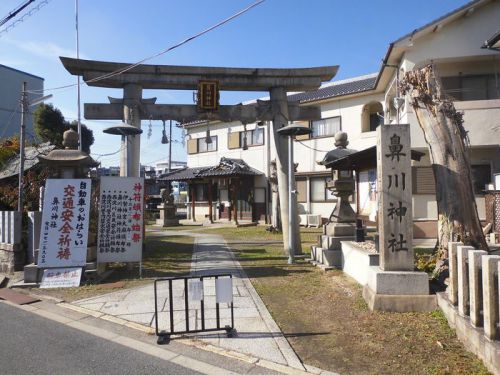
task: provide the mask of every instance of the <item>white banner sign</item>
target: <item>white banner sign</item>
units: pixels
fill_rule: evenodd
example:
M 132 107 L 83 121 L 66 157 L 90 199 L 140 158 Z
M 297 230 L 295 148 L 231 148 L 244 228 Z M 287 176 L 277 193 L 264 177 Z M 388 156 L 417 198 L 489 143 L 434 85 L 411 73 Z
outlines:
M 75 268 L 59 268 L 45 269 L 43 274 L 41 283 L 39 288 L 54 288 L 73 287 L 77 287 L 80 285 L 80 281 L 82 272 L 82 268 L 77 267 Z
M 91 186 L 91 179 L 47 179 L 44 194 L 40 241 L 40 248 L 38 256 L 38 267 L 66 267 L 85 266 L 86 262 Z
M 141 261 L 142 257 L 143 229 L 143 215 L 144 179 L 132 177 L 101 177 L 98 242 L 97 260 L 99 263 L 110 262 L 136 262 Z
M 216 303 L 229 303 L 233 302 L 233 297 L 232 278 L 227 277 L 223 278 L 219 278 L 215 280 L 216 294 Z
M 189 280 L 188 283 L 188 292 L 189 300 L 195 302 L 203 300 L 204 298 L 203 282 L 200 280 Z

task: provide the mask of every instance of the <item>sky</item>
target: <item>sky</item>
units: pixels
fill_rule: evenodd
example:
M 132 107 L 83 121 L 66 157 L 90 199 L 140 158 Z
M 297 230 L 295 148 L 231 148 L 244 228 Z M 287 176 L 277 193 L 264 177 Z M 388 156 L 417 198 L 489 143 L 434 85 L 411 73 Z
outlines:
M 265 0 L 262 4 L 224 25 L 170 52 L 149 61 L 150 64 L 241 67 L 294 68 L 334 65 L 341 66 L 333 81 L 378 72 L 389 43 L 468 2 L 464 0 L 350 0 Z M 105 0 L 79 0 L 79 22 L 80 58 L 85 59 L 134 63 L 161 51 L 216 24 L 252 4 L 256 0 Z M 59 61 L 59 56 L 76 57 L 75 0 L 36 0 L 27 10 L 40 6 L 29 15 L 24 11 L 13 20 L 22 20 L 4 32 L 7 24 L 0 28 L 0 63 L 44 78 L 45 94 L 54 94 L 47 102 L 60 109 L 67 120 L 77 119 L 77 89 L 49 90 L 56 87 L 76 83 L 76 77 L 69 74 Z M 102 130 L 117 123 L 113 121 L 88 121 L 83 118 L 83 103 L 108 103 L 107 96 L 122 98 L 122 90 L 90 87 L 84 84 L 81 88 L 82 121 L 94 131 L 95 142 L 90 154 L 104 166 L 119 166 L 120 137 L 103 134 Z M 160 144 L 162 123 L 156 120 L 151 123 L 152 135 L 148 138 L 149 121 L 142 120 L 143 132 L 141 143 L 141 164 L 151 165 L 168 157 L 168 145 Z M 157 104 L 193 104 L 192 91 L 144 90 L 143 98 L 157 97 Z M 269 95 L 257 92 L 222 92 L 220 104 L 233 104 Z M 186 160 L 186 151 L 181 144 L 182 130 L 173 128 L 172 160 Z M 1 0 L 0 5 L 0 18 L 4 17 L 25 0 Z

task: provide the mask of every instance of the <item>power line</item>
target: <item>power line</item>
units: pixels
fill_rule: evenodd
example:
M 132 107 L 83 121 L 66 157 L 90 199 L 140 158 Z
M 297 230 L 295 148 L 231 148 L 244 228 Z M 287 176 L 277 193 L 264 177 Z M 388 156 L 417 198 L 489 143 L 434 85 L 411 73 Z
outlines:
M 19 19 L 13 22 L 0 31 L 0 38 L 4 32 L 5 33 L 6 33 L 11 29 L 15 27 L 19 24 L 25 21 L 25 19 L 30 17 L 34 14 L 41 10 L 44 6 L 48 4 L 51 0 L 42 0 L 42 1 L 39 5 L 35 6 L 32 8 Z
M 5 17 L 1 20 L 0 21 L 0 26 L 2 26 L 6 23 L 13 18 L 30 4 L 36 0 L 29 0 L 24 3 L 19 5 L 17 8 L 12 11 Z
M 312 147 L 305 144 L 301 141 L 296 139 L 297 142 L 303 146 L 312 150 L 320 152 L 328 152 L 332 150 L 320 150 Z
M 227 23 L 245 13 L 264 2 L 266 0 L 259 0 L 254 3 L 229 17 L 206 29 L 194 35 L 187 38 L 180 42 L 157 53 L 127 66 L 86 81 L 87 84 L 110 78 L 124 73 L 150 60 L 160 56 L 173 50 L 215 29 Z M 28 91 L 30 93 L 46 92 L 75 87 L 79 85 L 83 85 L 84 82 L 77 84 L 70 84 L 49 89 Z

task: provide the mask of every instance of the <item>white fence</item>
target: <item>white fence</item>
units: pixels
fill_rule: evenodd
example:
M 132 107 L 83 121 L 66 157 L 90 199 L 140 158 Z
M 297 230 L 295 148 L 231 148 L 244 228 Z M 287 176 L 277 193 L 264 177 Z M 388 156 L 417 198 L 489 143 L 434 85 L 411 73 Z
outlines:
M 16 211 L 0 211 L 0 244 L 4 244 L 13 245 L 21 243 L 21 213 Z
M 0 272 L 6 273 L 10 273 L 16 270 L 20 270 L 24 263 L 24 259 L 21 248 L 21 213 L 14 211 L 0 211 Z
M 500 374 L 500 318 L 499 313 L 500 305 L 500 255 L 488 255 L 487 251 L 477 250 L 470 246 L 466 246 L 458 242 L 450 242 L 448 247 L 449 253 L 449 285 L 447 289 L 447 302 L 438 297 L 438 302 L 451 325 L 456 329 L 458 337 L 462 340 L 467 348 L 479 356 L 485 363 L 489 370 L 496 374 Z

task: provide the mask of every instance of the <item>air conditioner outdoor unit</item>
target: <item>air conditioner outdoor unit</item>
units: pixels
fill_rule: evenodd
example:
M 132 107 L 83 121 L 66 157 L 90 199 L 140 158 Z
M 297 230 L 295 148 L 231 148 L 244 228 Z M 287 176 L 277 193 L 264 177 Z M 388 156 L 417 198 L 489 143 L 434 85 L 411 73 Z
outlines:
M 314 227 L 318 228 L 320 227 L 322 223 L 322 219 L 321 215 L 307 215 L 307 225 L 310 227 Z

